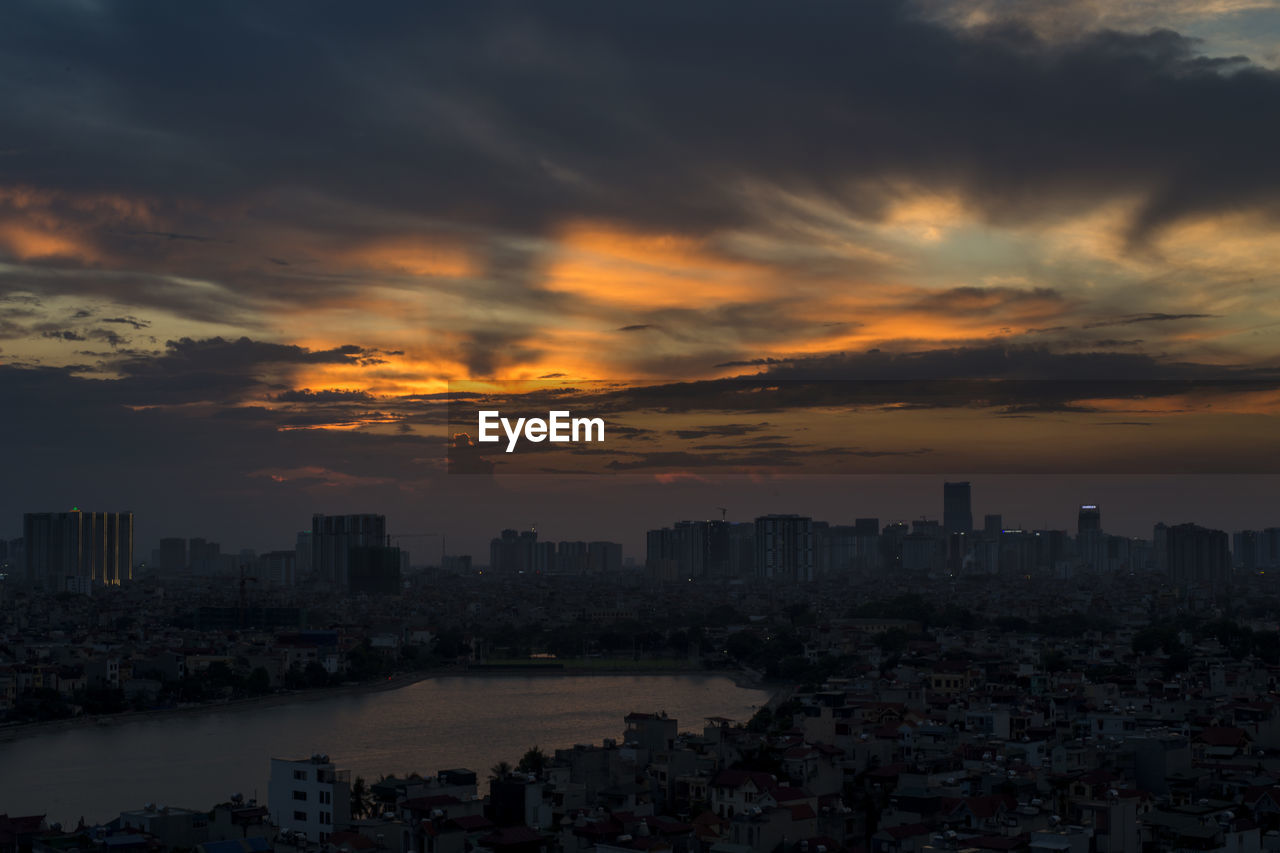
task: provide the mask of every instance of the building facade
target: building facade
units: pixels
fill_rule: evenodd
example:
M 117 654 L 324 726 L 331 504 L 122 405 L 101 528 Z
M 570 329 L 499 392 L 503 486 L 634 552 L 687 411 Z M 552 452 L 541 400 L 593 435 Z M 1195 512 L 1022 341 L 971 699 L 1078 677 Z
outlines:
M 28 583 L 52 591 L 89 592 L 94 586 L 117 585 L 132 578 L 133 552 L 133 514 L 129 512 L 86 512 L 75 508 L 68 512 L 28 513 L 24 515 L 25 576 Z

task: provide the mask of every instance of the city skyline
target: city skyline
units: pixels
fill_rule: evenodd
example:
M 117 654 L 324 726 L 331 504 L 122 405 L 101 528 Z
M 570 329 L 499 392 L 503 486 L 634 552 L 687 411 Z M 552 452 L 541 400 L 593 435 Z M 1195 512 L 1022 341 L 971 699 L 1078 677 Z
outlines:
M 244 568 L 255 572 L 256 561 L 306 551 L 306 562 L 285 569 L 273 563 L 263 569 L 272 575 L 287 572 L 293 584 L 309 576 L 344 583 L 345 570 L 335 568 L 336 553 L 346 553 L 343 545 L 327 557 L 320 554 L 336 546 L 332 543 L 312 553 L 322 539 L 317 531 L 339 532 L 325 525 L 351 525 L 362 532 L 350 541 L 364 548 L 404 551 L 403 566 L 441 566 L 443 560 L 467 559 L 467 566 L 489 566 L 485 555 L 492 555 L 497 533 L 532 534 L 548 544 L 617 544 L 622 550 L 615 562 L 646 571 L 646 555 L 652 551 L 653 529 L 678 524 L 724 521 L 748 526 L 762 518 L 798 517 L 822 525 L 853 527 L 870 519 L 881 525 L 935 525 L 940 534 L 964 533 L 974 539 L 990 532 L 993 522 L 999 531 L 1056 531 L 1075 538 L 1089 529 L 1117 538 L 1152 541 L 1154 530 L 1190 525 L 1236 533 L 1278 528 L 1277 518 L 1260 498 L 1257 513 L 1235 518 L 1219 512 L 1164 514 L 1148 505 L 1141 508 L 1152 520 L 1144 527 L 1134 525 L 1134 507 L 1121 501 L 1099 503 L 1096 495 L 1113 496 L 1106 488 L 1080 491 L 1092 502 L 1062 506 L 1050 501 L 1049 510 L 1035 518 L 1025 506 L 1004 508 L 982 493 L 983 482 L 978 480 L 978 502 L 973 502 L 971 481 L 946 481 L 935 478 L 897 478 L 929 480 L 934 492 L 934 506 L 918 503 L 923 483 L 916 483 L 893 504 L 902 511 L 885 513 L 866 500 L 852 514 L 833 512 L 831 508 L 812 503 L 801 513 L 767 502 L 743 514 L 718 505 L 707 507 L 713 512 L 673 514 L 669 502 L 645 515 L 620 519 L 607 508 L 601 510 L 602 525 L 596 528 L 584 520 L 549 525 L 486 519 L 478 521 L 482 531 L 472 536 L 398 526 L 395 513 L 373 512 L 368 506 L 346 513 L 312 513 L 307 527 L 278 529 L 256 544 L 192 527 L 190 534 L 172 530 L 152 538 L 130 537 L 134 566 L 149 566 L 152 572 L 190 572 L 197 575 L 234 574 Z M 79 506 L 68 512 L 27 512 L 22 529 L 79 514 Z M 1238 492 L 1238 477 L 1221 478 L 1227 488 Z M 804 490 L 813 483 L 812 477 L 792 478 Z M 1173 495 L 1165 508 L 1185 505 Z M 23 540 L 0 535 L 0 545 Z M 131 534 L 136 520 L 132 513 L 118 513 L 128 517 Z M 837 482 L 869 479 L 838 477 Z M 104 513 L 88 512 L 91 519 Z

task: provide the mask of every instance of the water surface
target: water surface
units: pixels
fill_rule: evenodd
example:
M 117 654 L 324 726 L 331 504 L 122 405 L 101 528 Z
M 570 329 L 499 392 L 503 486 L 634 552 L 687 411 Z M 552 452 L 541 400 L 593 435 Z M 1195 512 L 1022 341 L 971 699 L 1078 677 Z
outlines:
M 50 820 L 72 825 L 82 816 L 90 823 L 112 819 L 121 811 L 149 803 L 205 809 L 237 792 L 266 801 L 270 758 L 327 753 L 339 766 L 372 781 L 380 775 L 431 774 L 441 769 L 463 767 L 476 771 L 483 783 L 490 767 L 504 760 L 514 764 L 528 747 L 538 745 L 545 751 L 620 737 L 627 712 L 663 710 L 680 721 L 681 731 L 700 731 L 705 717 L 720 716 L 744 720 L 769 699 L 764 691 L 741 688 L 724 676 L 694 675 L 650 676 L 540 676 L 437 677 L 391 691 L 351 694 L 263 707 L 171 715 L 106 726 L 88 726 L 34 735 L 0 745 L 0 815 L 48 814 Z

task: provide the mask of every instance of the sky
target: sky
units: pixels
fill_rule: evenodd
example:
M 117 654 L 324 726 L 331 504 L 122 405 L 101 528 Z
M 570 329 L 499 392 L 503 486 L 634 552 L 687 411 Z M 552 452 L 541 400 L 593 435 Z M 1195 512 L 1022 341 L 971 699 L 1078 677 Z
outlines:
M 1280 4 L 1271 0 L 985 0 L 385 4 L 373 11 L 339 3 L 116 4 L 83 0 L 6 3 L 0 14 L 0 436 L 7 450 L 0 533 L 18 536 L 22 512 L 72 506 L 135 510 L 140 542 L 166 535 L 209 536 L 236 547 L 285 548 L 314 512 L 385 512 L 398 531 L 440 533 L 477 556 L 496 529 L 536 524 L 552 538 L 619 538 L 635 556 L 644 528 L 683 517 L 798 511 L 835 521 L 939 515 L 942 476 L 970 476 L 978 511 L 1025 512 L 1066 528 L 1077 504 L 1107 490 L 1119 532 L 1144 533 L 1155 520 L 1272 525 L 1280 394 L 1280 239 Z M 613 442 L 569 463 L 487 456 L 480 477 L 447 473 L 446 448 L 458 444 L 447 406 L 469 379 L 510 402 L 511 381 L 540 382 L 614 418 Z M 973 381 L 1020 381 L 1019 394 L 970 393 Z M 743 380 L 770 399 L 733 400 L 724 391 Z

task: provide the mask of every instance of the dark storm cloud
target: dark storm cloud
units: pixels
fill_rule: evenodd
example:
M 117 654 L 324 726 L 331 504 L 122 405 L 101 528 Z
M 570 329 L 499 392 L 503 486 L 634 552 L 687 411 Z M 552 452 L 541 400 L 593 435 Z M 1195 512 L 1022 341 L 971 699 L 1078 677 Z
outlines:
M 1157 322 L 1166 322 L 1193 319 L 1201 319 L 1212 318 L 1216 316 L 1211 314 L 1193 313 L 1172 314 L 1162 313 L 1143 313 L 1145 314 L 1128 315 L 1114 319 L 1099 321 L 1087 324 L 1083 328 L 1095 328 Z
M 754 424 L 732 424 L 712 425 L 690 429 L 672 430 L 672 434 L 681 439 L 697 439 L 709 437 L 736 437 L 759 431 L 770 425 L 766 421 Z
M 104 323 L 128 325 L 137 330 L 141 330 L 147 328 L 151 325 L 149 321 L 143 320 L 130 316 L 125 317 L 107 318 L 103 318 L 100 322 Z
M 1045 346 L 992 344 L 985 346 L 967 346 L 903 352 L 874 349 L 860 353 L 843 353 L 799 358 L 769 366 L 763 374 L 771 378 L 803 379 L 932 380 L 963 379 L 1011 379 L 1069 381 L 1127 381 L 1200 380 L 1261 378 L 1249 373 L 1215 365 L 1167 361 L 1147 354 L 1100 351 L 1064 352 Z
M 1259 107 L 1280 101 L 1280 75 L 1244 63 L 1198 56 L 1195 42 L 1167 30 L 1138 35 L 1104 32 L 1048 42 L 1016 26 L 960 32 L 913 16 L 906 5 L 890 2 L 686 2 L 521 4 L 494 2 L 384 5 L 374 14 L 343 4 L 200 5 L 149 3 L 72 7 L 33 1 L 7 5 L 0 15 L 0 65 L 10 154 L 0 164 L 4 180 L 80 191 L 127 192 L 163 199 L 196 199 L 220 210 L 272 195 L 275 213 L 324 229 L 316 197 L 407 215 L 535 231 L 581 215 L 668 229 L 706 230 L 744 223 L 756 216 L 738 195 L 744 179 L 827 196 L 857 213 L 878 214 L 894 181 L 958 191 L 992 220 L 1019 220 L 1135 194 L 1145 200 L 1131 227 L 1134 237 L 1184 215 L 1250 207 L 1276 212 L 1280 167 L 1269 153 L 1280 129 L 1280 112 Z M 199 228 L 152 232 L 168 244 L 207 238 Z
M 40 333 L 43 338 L 77 342 L 82 342 L 88 340 L 85 336 L 73 330 L 46 330 Z
M 959 347 L 913 352 L 872 351 L 797 358 L 773 363 L 753 376 L 674 383 L 661 383 L 603 390 L 587 388 L 574 405 L 600 413 L 638 412 L 657 419 L 675 413 L 765 414 L 821 408 L 986 409 L 1009 414 L 1088 413 L 1096 409 L 1085 400 L 1131 401 L 1137 407 L 1146 399 L 1190 394 L 1211 397 L 1280 388 L 1280 370 L 1242 369 L 1187 362 L 1168 362 L 1143 354 L 1104 352 L 1062 352 L 1039 346 L 993 345 L 982 347 Z M 706 438 L 698 429 L 685 429 L 679 438 Z
M 346 345 L 324 350 L 311 350 L 304 347 L 258 341 L 245 337 L 233 340 L 216 337 L 198 340 L 189 338 L 167 341 L 161 355 L 128 356 L 109 363 L 110 367 L 124 377 L 112 385 L 125 403 L 150 404 L 212 402 L 232 402 L 261 393 L 280 370 L 312 364 L 339 364 L 360 365 L 370 351 L 354 345 Z
M 279 402 L 316 403 L 368 403 L 374 400 L 373 395 L 365 391 L 345 389 L 328 389 L 317 391 L 309 389 L 296 389 L 278 393 L 273 398 Z
M 913 310 L 944 314 L 949 316 L 964 315 L 983 315 L 1019 304 L 1036 303 L 1059 311 L 1064 300 L 1062 294 L 1051 288 L 1022 289 L 1009 287 L 977 287 L 967 286 L 933 292 L 921 297 L 910 306 Z

